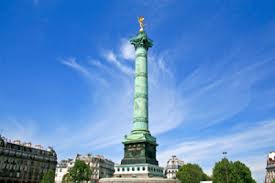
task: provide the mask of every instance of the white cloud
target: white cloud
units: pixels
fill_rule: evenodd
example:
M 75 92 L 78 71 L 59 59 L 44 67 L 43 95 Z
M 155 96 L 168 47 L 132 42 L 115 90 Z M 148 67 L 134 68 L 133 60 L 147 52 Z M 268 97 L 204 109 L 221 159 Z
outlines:
M 234 132 L 208 138 L 202 138 L 194 140 L 186 140 L 182 139 L 183 143 L 171 143 L 164 151 L 160 152 L 158 157 L 163 165 L 169 157 L 173 154 L 175 154 L 187 162 L 199 163 L 206 169 L 208 173 L 211 173 L 212 167 L 214 167 L 215 162 L 219 161 L 222 157 L 221 153 L 225 151 L 228 152 L 229 159 L 236 160 L 240 160 L 246 163 L 250 167 L 254 175 L 260 172 L 264 175 L 265 171 L 265 159 L 264 149 L 274 147 L 273 143 L 275 140 L 275 136 L 271 134 L 273 134 L 275 130 L 275 119 L 269 121 L 259 122 L 254 126 L 248 126 L 239 131 Z
M 91 59 L 89 61 L 90 64 L 95 66 L 99 68 L 104 68 L 105 70 L 105 67 L 99 60 Z
M 131 68 L 123 64 L 118 60 L 116 55 L 111 51 L 106 51 L 108 52 L 105 52 L 103 56 L 104 56 L 106 60 L 113 64 L 123 73 L 127 75 L 132 76 L 134 72 L 135 71 Z
M 34 121 L 30 120 L 24 121 L 19 121 L 16 119 L 4 119 L 6 120 L 2 122 L 1 125 L 3 129 L 3 133 L 7 138 L 11 137 L 14 139 L 12 140 L 19 139 L 29 141 L 34 137 L 36 132 L 38 131 L 37 126 L 37 125 Z
M 102 80 L 107 78 L 113 81 L 110 84 L 111 92 L 108 90 L 101 90 L 99 86 L 97 89 L 101 91 L 99 96 L 95 97 L 98 101 L 96 109 L 97 116 L 88 117 L 89 121 L 86 126 L 80 127 L 78 130 L 74 129 L 74 131 L 80 131 L 76 135 L 68 140 L 63 140 L 63 143 L 59 145 L 59 152 L 63 152 L 64 149 L 72 148 L 73 144 L 78 144 L 79 147 L 97 149 L 105 148 L 116 144 L 120 144 L 124 134 L 129 134 L 132 127 L 132 108 L 134 81 L 133 69 L 126 65 L 127 63 L 120 62 L 119 59 L 123 52 L 116 53 L 109 51 L 105 51 L 104 56 L 108 62 L 115 66 L 122 72 L 112 75 L 108 74 L 115 68 L 106 66 L 106 63 L 99 60 L 89 59 L 87 63 L 94 67 L 88 67 L 81 65 L 74 59 L 66 59 L 61 62 L 82 74 L 89 80 L 94 80 L 94 74 L 95 70 L 90 70 L 90 68 L 97 68 L 97 72 L 102 72 Z M 150 127 L 153 134 L 156 135 L 161 134 L 178 126 L 183 121 L 182 104 L 182 100 L 178 100 L 177 93 L 172 78 L 165 70 L 161 69 L 159 63 L 161 62 L 157 56 L 149 56 L 149 81 L 154 83 L 149 87 L 150 97 Z M 102 133 L 109 134 L 106 136 L 102 136 Z M 98 139 L 95 141 L 90 139 Z M 121 48 L 122 44 L 118 47 Z
M 160 57 L 158 60 L 158 64 L 160 69 L 164 72 L 165 72 L 171 76 L 172 76 L 172 72 L 169 70 L 167 64 L 166 66 L 166 62 L 164 58 L 165 57 Z
M 53 146 L 54 144 L 55 139 L 50 136 L 45 137 L 41 132 L 42 128 L 38 121 L 32 120 L 17 120 L 19 119 L 12 117 L 14 118 L 1 119 L 0 121 L 2 132 L 1 136 L 2 135 L 11 141 L 15 140 L 19 140 L 22 142 L 31 142 L 33 145 L 40 144 L 46 148 L 49 146 Z
M 179 81 L 175 81 L 174 73 L 170 65 L 166 64 L 166 58 L 149 52 L 149 119 L 150 129 L 153 135 L 160 135 L 165 133 L 178 127 L 182 128 L 186 124 L 190 124 L 190 132 L 195 128 L 204 128 L 218 123 L 222 123 L 224 119 L 228 119 L 243 110 L 251 100 L 251 87 L 266 73 L 266 69 L 261 71 L 261 64 L 226 73 L 218 74 L 224 71 L 214 67 L 200 67 L 188 76 Z M 100 85 L 97 85 L 96 90 L 100 90 L 100 92 L 93 92 L 94 98 L 97 100 L 96 105 L 91 108 L 92 113 L 91 116 L 84 116 L 86 125 L 71 129 L 67 127 L 58 131 L 51 132 L 50 137 L 48 141 L 55 145 L 59 154 L 59 158 L 63 158 L 69 152 L 88 151 L 95 151 L 106 148 L 113 148 L 115 144 L 120 144 L 124 134 L 130 133 L 132 122 L 132 110 L 134 78 L 132 66 L 134 62 L 123 62 L 123 59 L 133 59 L 133 52 L 128 50 L 129 46 L 122 42 L 118 47 L 120 52 L 104 51 L 104 57 L 107 62 L 95 59 L 88 59 L 87 63 L 81 62 L 73 58 L 63 59 L 61 63 L 73 69 L 90 81 L 99 81 L 102 83 L 111 80 L 108 84 L 112 90 L 108 90 Z M 188 140 L 183 143 L 178 143 L 179 139 L 174 139 L 167 137 L 167 143 L 161 144 L 168 148 L 159 153 L 158 158 L 162 164 L 173 154 L 177 154 L 184 160 L 203 164 L 204 168 L 210 172 L 214 162 L 220 159 L 222 151 L 228 151 L 232 158 L 241 157 L 241 160 L 246 160 L 244 154 L 248 151 L 254 151 L 256 147 L 261 148 L 268 147 L 262 144 L 271 144 L 274 139 L 267 129 L 274 129 L 274 123 L 272 120 L 269 127 L 267 122 L 262 126 L 257 127 L 258 130 L 263 131 L 262 135 L 255 130 L 257 128 L 249 128 L 248 132 L 244 131 L 236 132 L 219 137 L 214 137 L 205 139 L 196 139 L 192 141 Z M 247 161 L 252 168 L 254 172 L 261 171 L 262 164 L 259 163 L 262 155 L 256 155 L 258 161 Z M 61 136 L 70 138 L 60 139 L 57 143 L 56 139 Z M 71 137 L 71 130 L 75 133 L 73 137 Z M 248 129 L 246 125 L 240 129 Z M 117 68 L 121 72 L 115 72 Z M 78 123 L 74 121 L 70 123 Z M 234 148 L 234 152 L 230 152 Z
M 149 77 L 149 101 L 150 99 L 149 108 L 149 114 L 150 128 L 153 134 L 157 135 L 168 131 L 175 128 L 181 124 L 184 120 L 185 115 L 184 104 L 183 98 L 180 96 L 176 87 L 174 79 L 170 73 L 165 70 L 161 69 L 159 63 L 163 58 L 155 56 L 150 54 L 149 59 L 148 73 Z
M 61 60 L 61 63 L 70 67 L 76 70 L 85 76 L 89 78 L 91 78 L 92 77 L 90 72 L 84 67 L 77 63 L 75 58 L 69 58 L 65 60 Z
M 120 49 L 121 54 L 123 59 L 128 60 L 135 60 L 135 51 L 134 46 L 130 44 L 129 40 L 125 39 L 122 39 Z
M 185 123 L 194 123 L 193 128 L 200 128 L 208 127 L 232 116 L 245 108 L 250 100 L 250 93 L 251 87 L 261 76 L 260 71 L 256 77 L 253 73 L 258 72 L 260 65 L 255 65 L 233 72 L 223 75 L 223 77 L 218 76 L 216 71 L 202 67 L 195 71 L 183 80 L 179 86 L 176 87 L 173 73 L 165 62 L 164 57 L 159 57 L 153 54 L 149 54 L 149 103 L 149 114 L 150 128 L 153 135 L 158 135 L 176 128 Z M 133 75 L 130 78 L 127 74 L 134 74 L 132 69 L 124 63 L 119 61 L 120 55 L 124 55 L 120 49 L 121 52 L 117 53 L 110 51 L 105 51 L 104 56 L 108 62 L 112 64 L 122 71 L 118 78 L 112 77 L 112 93 L 101 91 L 99 99 L 101 105 L 96 107 L 98 111 L 101 107 L 104 111 L 97 120 L 104 124 L 99 129 L 104 129 L 105 134 L 107 128 L 109 138 L 100 135 L 103 131 L 98 130 L 88 138 L 96 138 L 99 143 L 82 140 L 84 145 L 100 148 L 109 146 L 121 143 L 121 135 L 127 133 L 131 127 L 132 116 L 133 84 Z M 90 59 L 90 63 L 105 72 L 105 78 L 113 67 L 106 67 L 105 63 L 98 60 Z M 91 71 L 81 67 L 73 60 L 65 64 L 78 70 L 85 75 L 90 73 Z M 87 139 L 86 135 L 79 134 L 80 138 Z M 120 126 L 128 126 L 128 131 Z M 114 126 L 108 131 L 108 126 Z M 119 49 L 123 46 L 119 44 Z M 234 98 L 238 98 L 237 102 Z
M 229 67 L 222 75 L 219 75 L 223 70 L 218 66 L 212 67 L 200 67 L 198 68 L 181 82 L 179 88 L 181 95 L 184 99 L 187 112 L 186 121 L 194 123 L 201 128 L 203 128 L 220 123 L 244 110 L 248 106 L 252 99 L 251 92 L 254 85 L 268 74 L 269 70 L 264 67 L 267 62 L 263 61 L 256 64 L 247 66 L 239 69 L 231 71 Z
M 72 58 L 63 59 L 62 58 L 61 63 L 75 70 L 90 80 L 95 80 L 102 84 L 102 85 L 107 86 L 108 84 L 106 80 L 101 77 L 98 76 L 93 73 L 84 66 L 83 66 L 76 62 L 76 59 L 71 57 Z

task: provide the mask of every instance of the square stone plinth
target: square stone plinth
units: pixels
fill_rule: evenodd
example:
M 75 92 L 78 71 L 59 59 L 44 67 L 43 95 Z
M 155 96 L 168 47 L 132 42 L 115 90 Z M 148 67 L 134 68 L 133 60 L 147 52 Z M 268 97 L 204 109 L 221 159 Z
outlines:
M 180 181 L 176 179 L 157 178 L 103 178 L 99 180 L 99 183 L 180 183 Z
M 130 142 L 124 143 L 124 157 L 121 162 L 122 165 L 133 164 L 138 164 L 145 163 L 149 164 L 158 165 L 158 161 L 156 159 L 156 144 L 149 143 L 145 141 L 146 142 Z

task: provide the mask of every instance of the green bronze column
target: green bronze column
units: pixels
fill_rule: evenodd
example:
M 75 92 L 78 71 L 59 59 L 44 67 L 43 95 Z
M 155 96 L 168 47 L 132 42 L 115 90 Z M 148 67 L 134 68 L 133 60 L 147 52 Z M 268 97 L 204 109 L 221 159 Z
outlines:
M 148 123 L 148 83 L 147 60 L 147 52 L 149 48 L 153 46 L 153 41 L 147 37 L 146 31 L 140 30 L 138 34 L 130 40 L 130 43 L 134 45 L 135 49 L 136 58 L 135 63 L 135 76 L 134 99 L 134 103 L 133 124 L 133 128 L 130 135 L 126 135 L 123 143 L 128 143 L 145 141 L 156 145 L 156 138 L 150 135 Z
M 151 135 L 149 130 L 148 121 L 148 84 L 147 53 L 149 48 L 153 46 L 153 41 L 147 37 L 147 33 L 143 30 L 142 17 L 140 17 L 140 21 L 141 28 L 138 34 L 130 40 L 131 44 L 135 46 L 135 53 L 136 57 L 135 62 L 135 76 L 134 99 L 133 122 L 133 127 L 131 132 L 129 135 L 125 135 L 123 142 L 124 146 L 124 157 L 121 162 L 121 165 L 138 164 L 145 164 L 158 165 L 158 161 L 156 159 L 156 148 L 157 144 L 156 142 L 156 138 Z
M 149 132 L 148 125 L 148 82 L 147 61 L 147 54 L 148 48 L 152 46 L 152 41 L 149 39 L 144 31 L 140 31 L 138 35 L 130 40 L 131 44 L 133 44 L 135 47 L 136 60 L 135 61 L 135 77 L 134 98 L 134 110 L 133 129 L 132 133 L 136 133 L 143 132 L 147 133 Z

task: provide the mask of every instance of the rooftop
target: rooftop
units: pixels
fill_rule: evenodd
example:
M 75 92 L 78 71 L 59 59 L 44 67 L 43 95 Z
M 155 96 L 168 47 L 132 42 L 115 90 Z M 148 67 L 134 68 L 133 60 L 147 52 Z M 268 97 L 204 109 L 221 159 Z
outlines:
M 48 151 L 53 151 L 53 148 L 49 146 L 48 148 L 44 148 L 42 145 L 38 144 L 34 145 L 30 142 L 22 142 L 22 141 L 17 139 L 15 140 L 8 139 L 5 137 L 1 135 L 0 136 L 0 141 L 4 143 L 7 143 L 14 144 L 22 146 L 29 147 L 36 149 Z

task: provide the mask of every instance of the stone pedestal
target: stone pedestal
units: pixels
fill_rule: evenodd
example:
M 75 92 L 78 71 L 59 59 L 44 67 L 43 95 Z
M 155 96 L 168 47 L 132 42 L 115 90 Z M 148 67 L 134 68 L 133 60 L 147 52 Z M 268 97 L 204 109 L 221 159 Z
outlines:
M 143 163 L 145 164 L 125 164 L 117 165 L 115 166 L 115 170 L 114 177 L 119 178 L 149 178 L 158 177 L 163 178 L 163 168 L 158 166 L 158 165 L 149 164 Z
M 99 180 L 99 183 L 180 183 L 180 181 L 176 179 L 157 178 L 104 178 Z
M 158 165 L 158 161 L 156 159 L 156 144 L 149 143 L 145 141 L 146 142 L 135 142 L 129 143 L 124 145 L 124 157 L 121 162 L 121 165 L 132 164 L 136 164 L 145 163 L 154 165 Z

